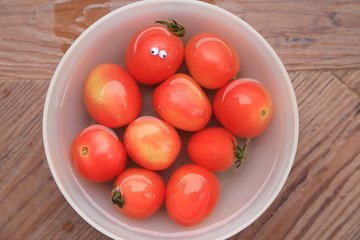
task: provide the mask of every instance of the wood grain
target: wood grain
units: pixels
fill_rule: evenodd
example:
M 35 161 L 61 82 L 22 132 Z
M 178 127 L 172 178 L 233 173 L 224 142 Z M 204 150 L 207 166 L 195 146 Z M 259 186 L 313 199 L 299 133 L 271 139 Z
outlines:
M 297 97 L 300 117 L 300 135 L 297 155 L 291 172 L 282 192 L 268 210 L 250 227 L 231 239 L 355 239 L 360 235 L 360 230 L 355 226 L 360 224 L 360 188 L 358 184 L 360 177 L 360 101 L 359 96 L 350 91 L 331 71 L 306 71 L 302 72 L 289 72 L 293 83 Z
M 269 1 L 265 0 L 251 1 L 239 1 L 225 0 L 223 1 L 208 1 L 231 12 L 247 22 L 252 26 L 266 39 L 279 55 L 288 70 L 311 69 L 358 68 L 360 64 L 360 2 L 356 1 Z M 50 80 L 57 65 L 64 53 L 78 36 L 95 21 L 109 12 L 134 1 L 114 1 L 102 0 L 92 1 L 88 0 L 60 1 L 35 0 L 27 3 L 22 0 L 0 1 L 0 49 L 2 53 L 0 57 L 0 79 L 41 79 Z
M 14 81 L 0 81 L 0 97 L 1 101 L 0 110 L 1 133 L 0 138 L 0 157 L 1 161 L 0 168 L 0 197 L 0 239 L 63 239 L 68 236 L 73 237 L 82 235 L 83 239 L 88 239 L 92 236 L 104 237 L 101 233 L 89 226 L 68 204 L 60 192 L 55 183 L 48 166 L 43 148 L 42 135 L 42 112 L 49 81 Z M 76 230 L 72 236 L 70 234 L 76 226 Z
M 298 149 L 293 167 L 283 189 L 273 203 L 254 223 L 229 239 L 277 239 L 346 239 L 360 239 L 360 101 L 360 1 L 343 0 L 339 1 L 331 0 L 313 1 L 307 0 L 291 1 L 279 0 L 229 1 L 206 0 L 206 2 L 222 7 L 248 22 L 270 43 L 285 64 L 294 88 L 298 103 L 300 122 Z M 49 82 L 57 65 L 67 49 L 84 30 L 99 18 L 111 11 L 134 1 L 80 0 L 69 1 L 63 0 L 58 1 L 38 0 L 31 1 L 17 0 L 2 0 L 0 4 L 0 196 L 0 239 L 110 239 L 85 222 L 69 205 L 57 187 L 46 162 L 42 139 L 42 114 L 45 97 Z
M 270 44 L 275 50 L 285 65 L 288 70 L 317 69 L 352 68 L 358 68 L 360 64 L 360 17 L 360 1 L 313 1 L 309 0 L 295 1 L 234 1 L 228 0 L 226 1 L 215 1 L 222 7 L 237 15 L 256 29 Z

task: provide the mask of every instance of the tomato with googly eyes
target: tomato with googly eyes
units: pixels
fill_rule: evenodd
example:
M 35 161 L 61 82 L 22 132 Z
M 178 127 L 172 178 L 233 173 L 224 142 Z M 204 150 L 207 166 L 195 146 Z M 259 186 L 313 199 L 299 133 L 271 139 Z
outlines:
M 156 84 L 161 82 L 176 72 L 182 63 L 184 56 L 184 45 L 178 36 L 184 36 L 185 29 L 174 21 L 169 23 L 162 21 L 158 21 L 155 23 L 165 24 L 167 28 L 161 25 L 157 25 L 146 27 L 135 34 L 130 41 L 127 47 L 125 55 L 125 64 L 128 71 L 137 81 L 143 84 L 150 85 Z

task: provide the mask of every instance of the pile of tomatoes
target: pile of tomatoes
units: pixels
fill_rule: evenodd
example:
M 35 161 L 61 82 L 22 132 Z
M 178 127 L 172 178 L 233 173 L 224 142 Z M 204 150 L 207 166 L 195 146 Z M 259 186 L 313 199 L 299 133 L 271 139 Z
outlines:
M 173 20 L 170 22 L 159 21 L 135 34 L 128 44 L 125 56 L 126 70 L 117 64 L 105 63 L 98 65 L 89 73 L 84 86 L 84 100 L 87 111 L 97 123 L 82 130 L 75 138 L 71 146 L 71 158 L 75 167 L 82 177 L 90 181 L 103 182 L 114 180 L 112 192 L 108 194 L 116 208 L 128 217 L 135 218 L 146 218 L 152 215 L 165 203 L 168 214 L 177 223 L 184 226 L 193 226 L 208 217 L 217 204 L 220 188 L 215 172 L 225 171 L 234 165 L 239 166 L 244 159 L 244 148 L 238 146 L 235 136 L 246 138 L 256 137 L 264 131 L 270 121 L 273 110 L 272 100 L 268 92 L 260 82 L 252 79 L 234 79 L 240 68 L 239 58 L 233 47 L 222 37 L 208 32 L 195 35 L 184 45 L 179 37 L 185 34 L 185 29 Z M 154 86 L 152 104 L 159 116 L 139 116 L 142 106 L 142 97 L 137 83 Z M 178 157 L 182 144 L 186 144 L 187 153 L 193 164 L 187 164 L 177 167 L 166 184 L 158 172 L 168 168 Z M 193 133 L 187 143 L 182 143 L 177 129 Z M 206 127 L 213 113 L 222 127 Z M 184 58 L 189 74 L 177 73 Z M 204 89 L 215 89 L 216 93 L 211 103 Z M 126 128 L 121 140 L 113 130 L 121 127 Z M 127 167 L 128 156 L 135 163 L 138 167 Z

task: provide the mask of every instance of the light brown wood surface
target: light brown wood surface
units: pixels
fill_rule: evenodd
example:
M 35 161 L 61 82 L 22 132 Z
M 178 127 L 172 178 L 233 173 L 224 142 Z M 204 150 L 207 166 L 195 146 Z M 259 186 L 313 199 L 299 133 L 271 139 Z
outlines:
M 235 14 L 250 24 L 266 39 L 278 54 L 287 69 L 294 88 L 298 104 L 300 121 L 298 149 L 293 167 L 283 189 L 270 207 L 251 226 L 229 239 L 276 239 L 360 239 L 360 0 L 323 0 L 319 1 L 305 0 L 268 0 L 240 1 L 205 1 L 219 6 Z M 42 137 L 42 118 L 45 95 L 56 66 L 73 41 L 91 24 L 109 12 L 134 1 L 80 0 L 71 1 L 61 0 L 52 1 L 40 0 L 1 0 L 0 5 L 0 196 L 0 239 L 109 239 L 82 219 L 68 204 L 57 187 L 49 169 L 44 152 Z

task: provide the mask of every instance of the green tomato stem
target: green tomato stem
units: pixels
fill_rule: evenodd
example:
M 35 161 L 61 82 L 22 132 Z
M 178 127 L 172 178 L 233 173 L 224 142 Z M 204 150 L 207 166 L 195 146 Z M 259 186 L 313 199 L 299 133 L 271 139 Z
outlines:
M 177 36 L 179 37 L 183 37 L 185 34 L 185 28 L 177 23 L 175 20 L 171 19 L 168 19 L 172 21 L 172 22 L 162 21 L 158 21 L 154 22 L 157 23 L 165 25 L 169 30 L 171 32 Z
M 121 194 L 120 189 L 113 189 L 113 194 L 111 198 L 113 204 L 119 206 L 117 207 L 122 208 L 124 203 L 124 199 Z
M 247 145 L 246 143 L 242 149 L 238 144 L 237 146 L 232 138 L 231 140 L 234 146 L 234 154 L 236 158 L 235 163 L 237 168 L 240 167 L 241 163 L 246 160 L 245 155 L 245 149 Z

